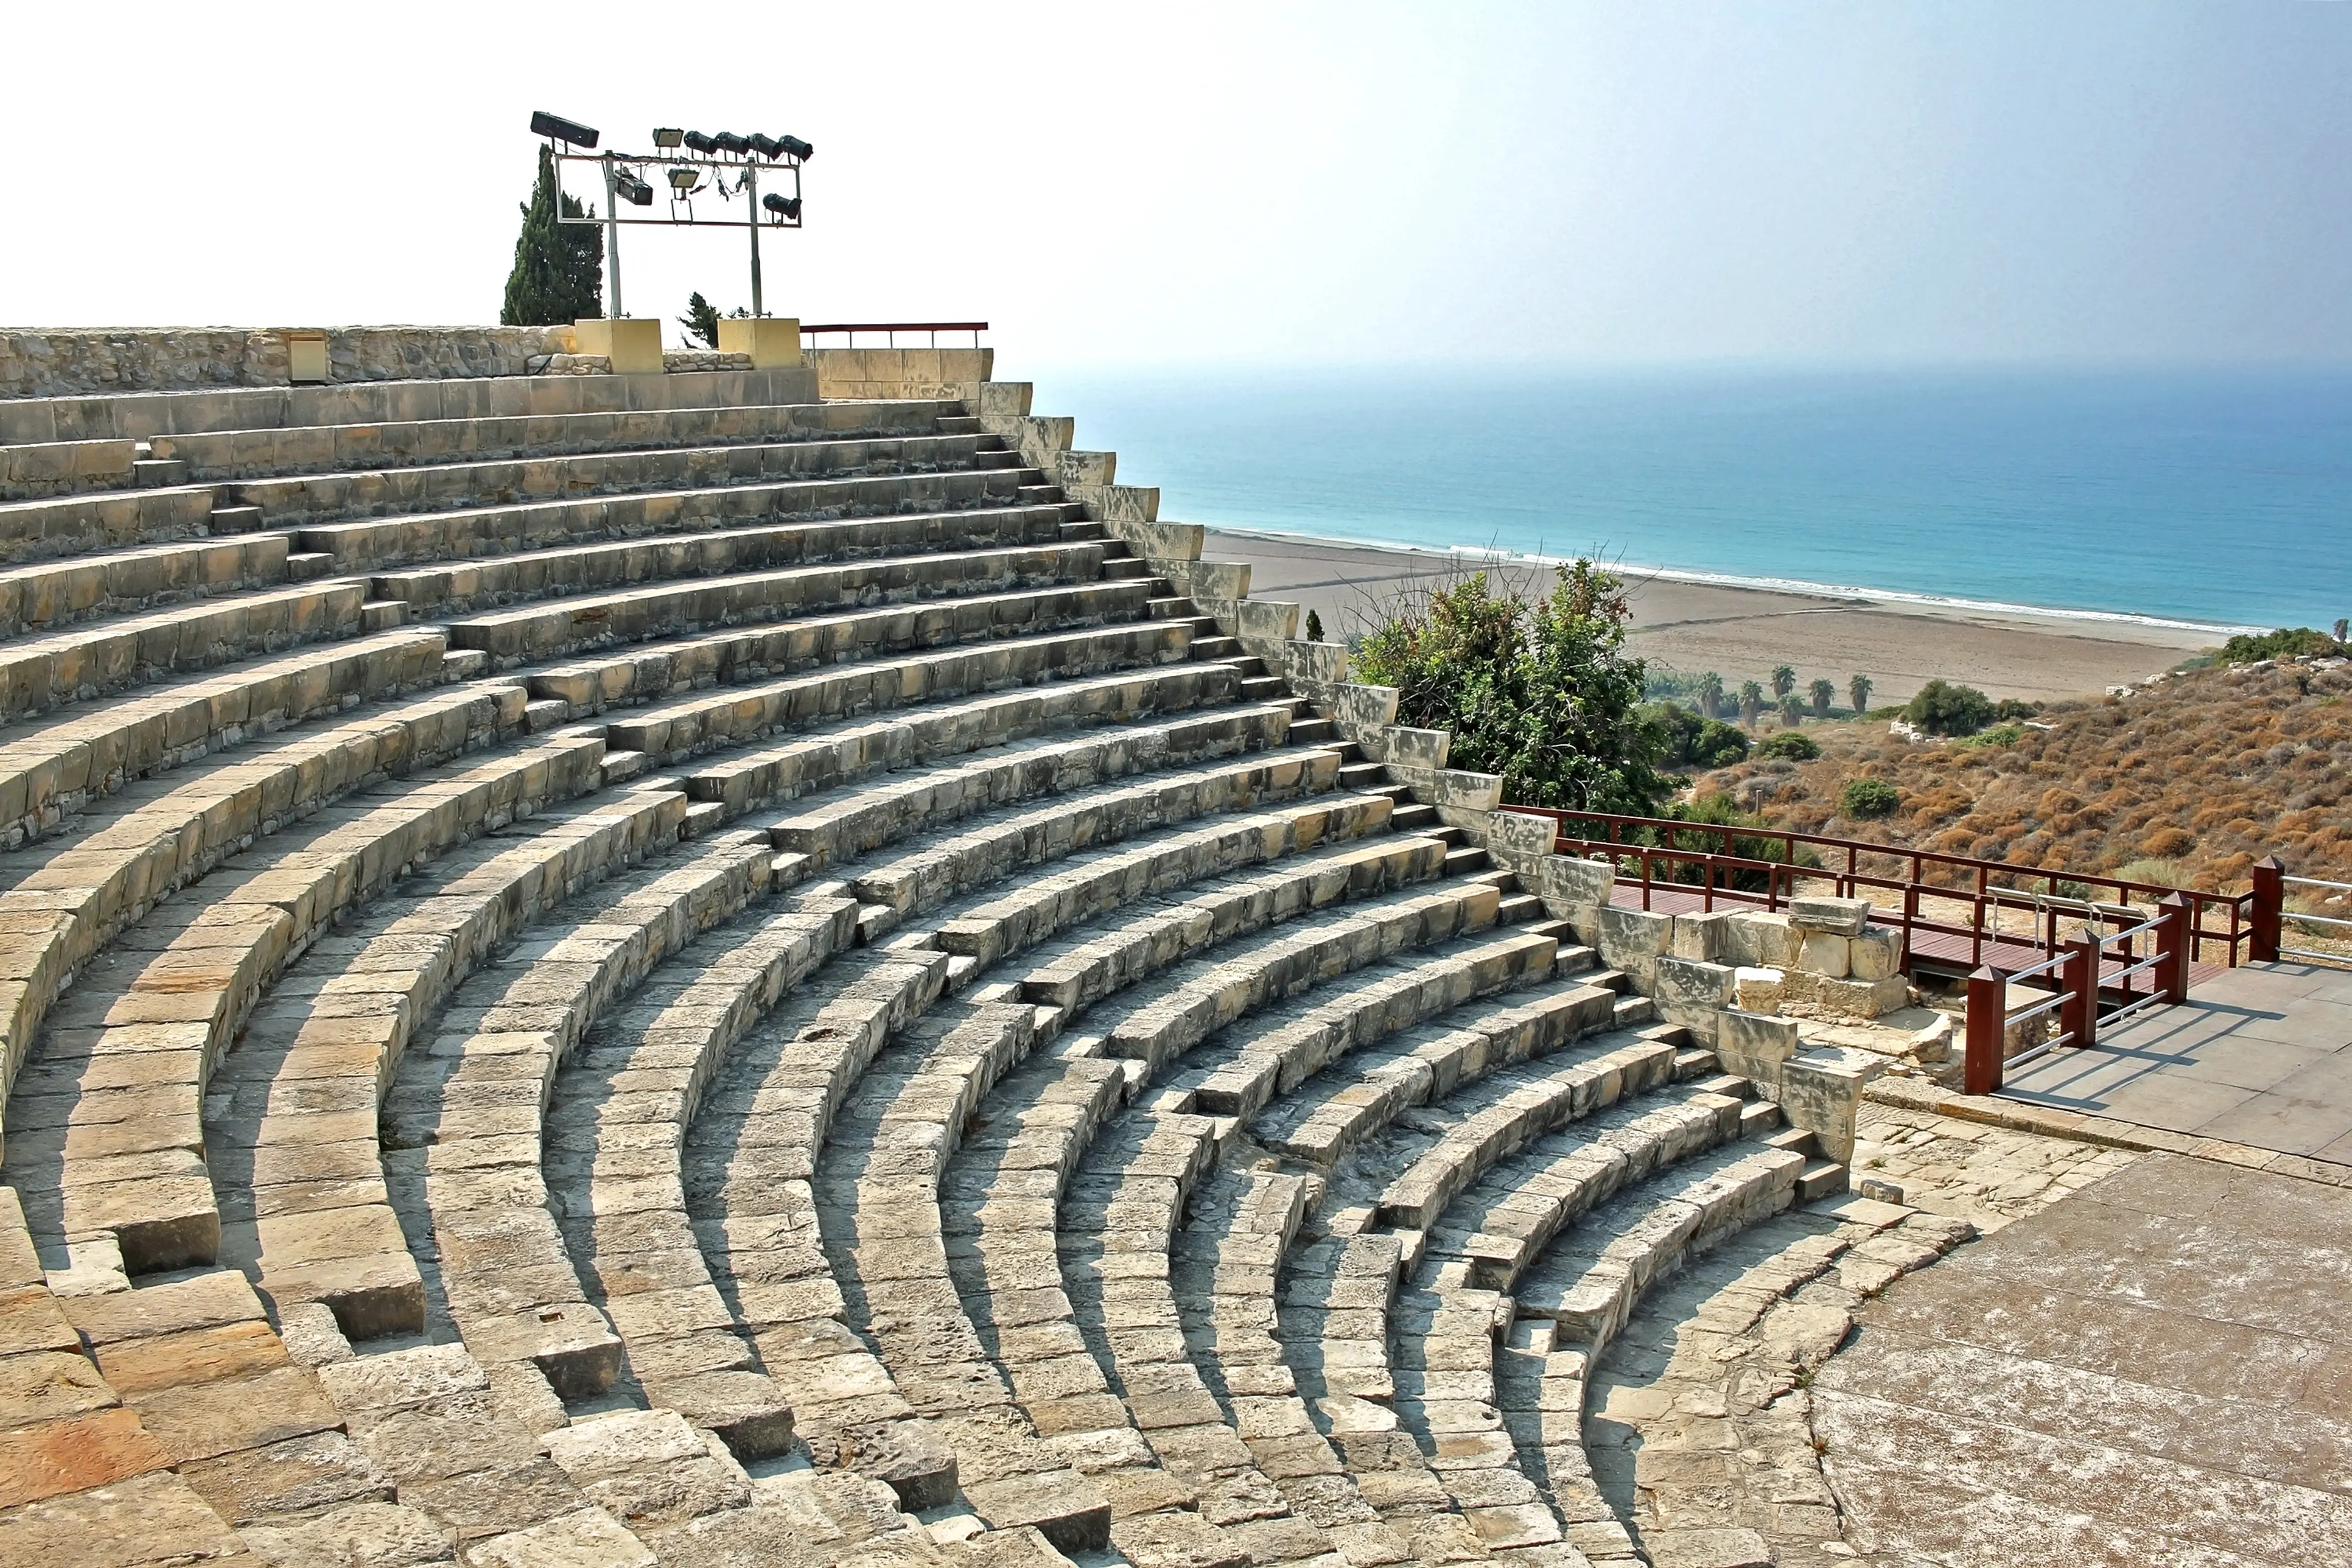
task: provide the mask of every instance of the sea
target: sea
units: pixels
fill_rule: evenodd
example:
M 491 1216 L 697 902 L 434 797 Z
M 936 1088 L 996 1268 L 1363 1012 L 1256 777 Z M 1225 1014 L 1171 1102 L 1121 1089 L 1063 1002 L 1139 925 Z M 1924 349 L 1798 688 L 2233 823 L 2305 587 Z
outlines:
M 1120 481 L 1160 487 L 1162 517 L 1218 526 L 1354 542 L 1552 557 L 1593 554 L 1632 569 L 1711 580 L 2236 629 L 2330 623 L 2352 614 L 2352 368 L 1828 371 L 1725 368 L 1568 373 L 1440 369 L 1074 371 L 1038 376 L 1036 411 L 1076 416 L 1078 447 L 1117 450 Z

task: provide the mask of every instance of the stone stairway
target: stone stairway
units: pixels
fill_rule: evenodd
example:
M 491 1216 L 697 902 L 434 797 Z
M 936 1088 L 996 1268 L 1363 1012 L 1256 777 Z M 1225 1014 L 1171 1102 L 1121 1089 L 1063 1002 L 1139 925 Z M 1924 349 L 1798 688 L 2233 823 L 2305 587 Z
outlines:
M 1779 1087 L 1717 1060 L 1712 1020 L 1667 1012 L 1596 950 L 1591 869 L 1549 855 L 1549 827 L 1497 811 L 1496 781 L 1444 768 L 1445 737 L 1393 725 L 1393 693 L 1348 683 L 1339 649 L 1292 640 L 1296 611 L 1247 598 L 1246 579 L 1004 383 L 964 403 L 815 400 L 797 373 L 734 371 L 226 390 L 0 406 L 0 1558 L 28 1561 L 96 1532 L 166 1561 L 244 1552 L 275 1563 L 700 1563 L 1580 1564 L 1681 1526 L 1624 1500 L 1583 1392 L 1683 1270 L 1843 1189 L 1840 1151 L 1783 1123 Z

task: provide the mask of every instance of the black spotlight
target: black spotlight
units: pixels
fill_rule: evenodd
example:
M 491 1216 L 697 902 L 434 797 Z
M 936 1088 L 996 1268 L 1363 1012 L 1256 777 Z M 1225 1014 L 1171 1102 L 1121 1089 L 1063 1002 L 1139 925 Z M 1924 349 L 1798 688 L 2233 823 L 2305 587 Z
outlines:
M 747 138 L 730 132 L 720 132 L 710 139 L 720 152 L 737 155 L 748 153 L 751 150 L 751 144 Z
M 643 206 L 651 205 L 653 197 L 653 187 L 632 173 L 623 171 L 615 174 L 615 193 L 634 205 Z
M 796 197 L 789 198 L 772 193 L 762 197 L 762 205 L 769 211 L 790 222 L 797 222 L 801 216 L 802 200 Z
M 762 133 L 752 133 L 748 139 L 751 147 L 764 158 L 773 161 L 781 157 L 784 152 L 783 143 Z
M 690 150 L 699 153 L 708 154 L 717 151 L 717 146 L 713 138 L 696 131 L 687 131 L 682 139 L 684 145 Z
M 799 161 L 804 162 L 812 158 L 814 150 L 811 144 L 795 137 L 788 135 L 778 139 L 778 143 L 783 153 Z
M 597 131 L 545 111 L 533 111 L 530 124 L 531 134 L 553 138 L 575 146 L 592 149 L 597 145 L 600 137 Z

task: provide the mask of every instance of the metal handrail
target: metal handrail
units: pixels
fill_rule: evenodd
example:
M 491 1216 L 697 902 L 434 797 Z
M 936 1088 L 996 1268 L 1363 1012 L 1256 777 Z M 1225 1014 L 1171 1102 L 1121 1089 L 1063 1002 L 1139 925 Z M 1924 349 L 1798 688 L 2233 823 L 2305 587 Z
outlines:
M 2103 1025 L 2116 1023 L 2149 1007 L 2187 1000 L 2192 907 L 2185 897 L 2171 895 L 2158 916 L 2118 931 L 2085 930 L 2069 940 L 2062 952 L 2012 974 L 1980 966 L 1969 979 L 1963 1087 L 1972 1095 L 1998 1092 L 2007 1068 L 2028 1063 L 2062 1047 L 2093 1046 Z M 2056 1009 L 2063 1026 L 2055 1037 L 2003 1059 L 2008 1033 L 2017 1025 L 2043 1016 Z M 2058 989 L 2046 997 L 2011 1008 L 2007 989 L 2016 982 L 2053 975 Z M 2117 983 L 2122 984 L 2125 1003 L 2103 1020 L 2099 1011 L 2101 991 Z M 2144 972 L 2155 974 L 2148 993 L 2134 998 L 2129 979 Z M 2144 936 L 2151 938 L 2156 951 L 2135 961 L 2131 943 Z M 2107 970 L 2104 957 L 2110 947 L 2121 947 L 2125 962 L 2118 970 Z
M 2290 921 L 2305 928 L 2314 926 L 2352 931 L 2352 919 L 2300 912 L 2281 912 L 2282 925 Z M 2282 943 L 2278 951 L 2281 957 L 2308 960 L 2336 966 L 2344 966 L 2349 962 L 2342 952 L 2289 947 Z M 2292 885 L 2352 893 L 2352 883 L 2283 874 L 2278 878 L 2282 886 Z
M 889 335 L 889 346 L 895 348 L 895 336 L 898 331 L 922 331 L 929 334 L 930 347 L 937 347 L 937 334 L 940 331 L 971 331 L 973 335 L 972 347 L 979 347 L 979 334 L 990 329 L 987 321 L 939 321 L 934 322 L 827 323 L 820 324 L 803 323 L 799 331 L 803 337 L 817 334 L 845 333 L 850 339 L 849 347 L 855 347 L 855 335 L 858 332 L 882 332 Z

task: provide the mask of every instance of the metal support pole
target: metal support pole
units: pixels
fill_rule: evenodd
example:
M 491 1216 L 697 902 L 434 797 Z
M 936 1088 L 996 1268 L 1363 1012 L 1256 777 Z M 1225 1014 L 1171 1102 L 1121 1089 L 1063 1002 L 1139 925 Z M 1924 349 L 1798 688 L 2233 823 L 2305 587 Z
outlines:
M 607 151 L 603 159 L 606 199 L 605 224 L 607 237 L 607 270 L 612 305 L 609 315 L 617 320 L 625 315 L 622 300 L 621 269 L 618 246 L 617 174 L 614 153 Z
M 1970 1095 L 1990 1095 L 2001 1089 L 2007 985 L 1998 971 L 1980 966 L 1968 976 L 1965 1028 L 1964 1091 Z
M 751 276 L 751 313 L 755 319 L 764 316 L 760 242 L 761 211 L 755 168 L 747 163 L 745 168 L 744 191 L 747 197 L 750 216 Z

